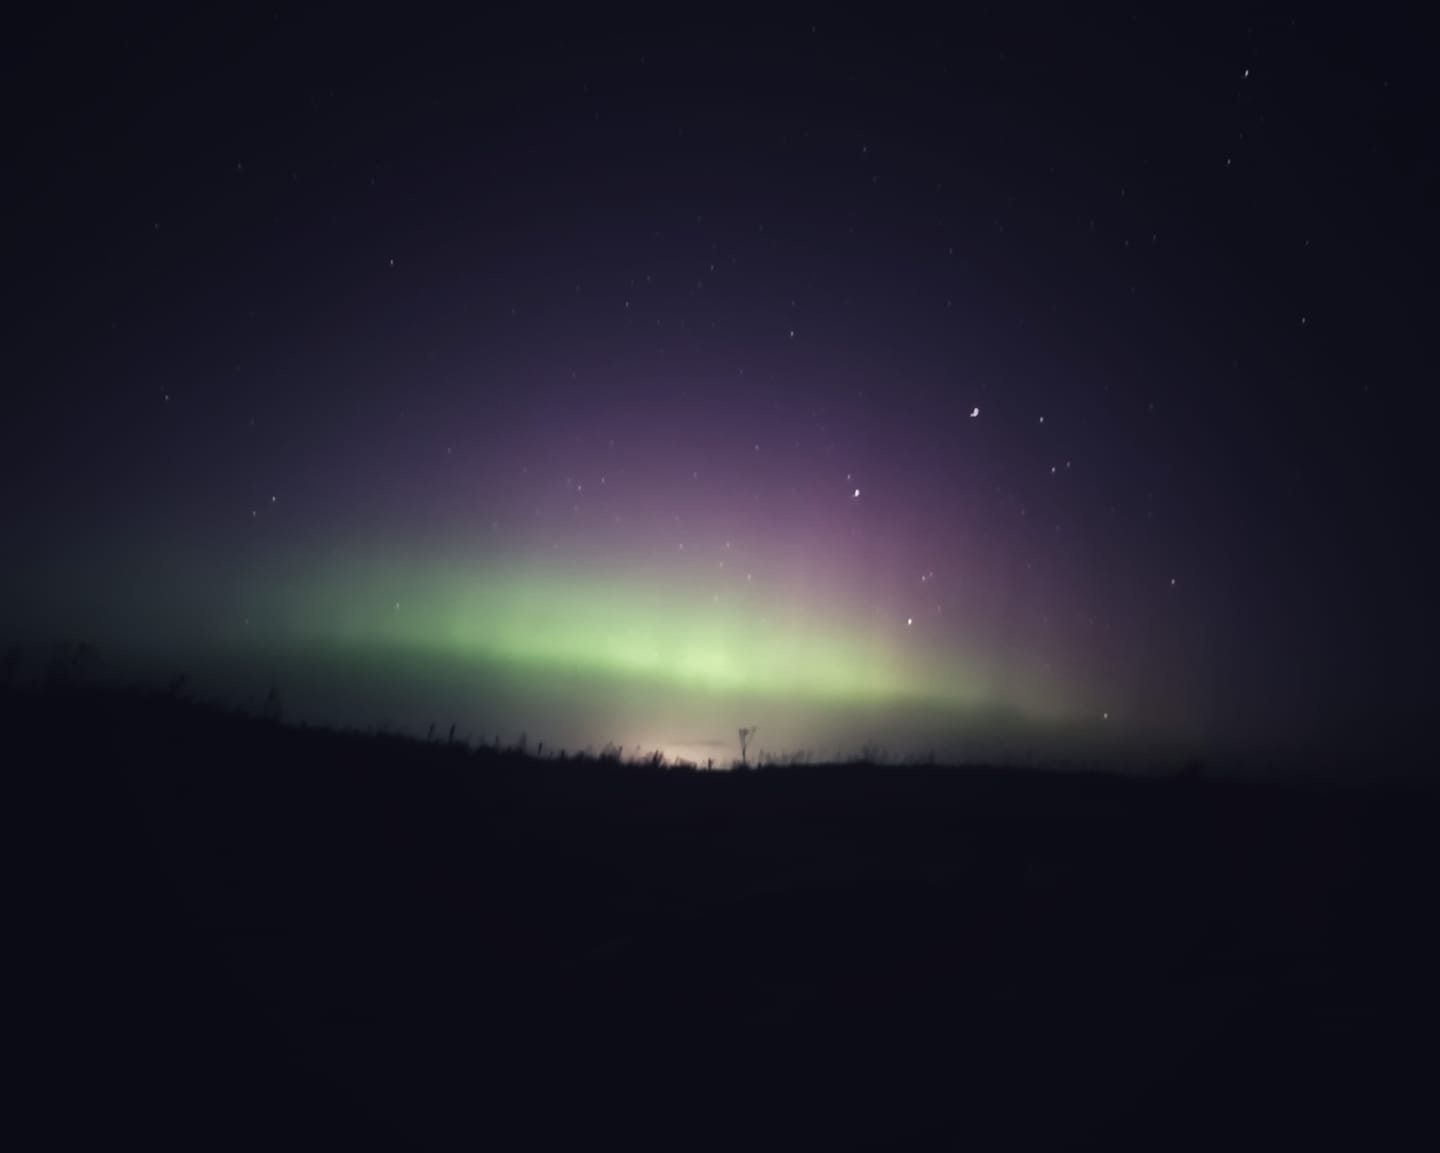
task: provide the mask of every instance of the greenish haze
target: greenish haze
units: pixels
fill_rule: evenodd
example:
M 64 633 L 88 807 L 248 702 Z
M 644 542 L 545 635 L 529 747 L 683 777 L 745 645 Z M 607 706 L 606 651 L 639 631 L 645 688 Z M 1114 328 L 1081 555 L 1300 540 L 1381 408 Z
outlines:
M 868 621 L 846 613 L 843 606 L 807 604 L 803 597 L 767 597 L 751 592 L 728 596 L 685 590 L 672 581 L 562 574 L 539 566 L 498 570 L 477 566 L 432 563 L 423 570 L 370 561 L 309 576 L 281 597 L 281 636 L 364 656 L 398 650 L 453 659 L 467 657 L 517 670 L 550 671 L 653 682 L 699 694 L 735 694 L 841 703 L 927 702 L 975 705 L 996 699 L 986 668 L 927 653 L 901 622 Z M 1029 701 L 1034 712 L 1050 712 L 1055 701 Z

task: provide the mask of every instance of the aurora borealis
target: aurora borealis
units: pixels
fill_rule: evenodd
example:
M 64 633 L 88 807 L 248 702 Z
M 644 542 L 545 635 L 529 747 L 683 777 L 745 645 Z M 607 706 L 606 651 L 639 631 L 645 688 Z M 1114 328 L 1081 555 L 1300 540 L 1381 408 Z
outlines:
M 348 564 L 301 590 L 277 617 L 278 638 L 314 655 L 333 655 L 377 668 L 447 668 L 478 683 L 477 700 L 496 695 L 495 680 L 527 689 L 497 717 L 491 709 L 459 708 L 458 716 L 494 728 L 534 713 L 520 728 L 550 739 L 551 748 L 614 742 L 696 759 L 728 755 L 730 718 L 765 719 L 763 748 L 843 754 L 890 732 L 903 714 L 912 755 L 939 737 L 957 738 L 954 720 L 999 708 L 1021 711 L 1031 723 L 1050 723 L 1067 714 L 1058 693 L 1036 676 L 1021 681 L 977 658 L 967 663 L 946 647 L 920 643 L 912 625 L 891 615 L 865 614 L 836 597 L 820 603 L 803 588 L 776 594 L 757 590 L 753 578 L 722 597 L 683 572 L 607 572 L 592 564 L 582 577 L 568 577 L 551 563 L 491 571 L 476 563 L 433 564 L 418 573 L 379 561 Z M 578 710 L 591 714 L 594 730 L 553 721 Z M 866 717 L 874 732 L 840 722 L 845 715 Z
M 44 23 L 29 48 L 52 119 L 22 133 L 24 333 L 0 442 L 7 493 L 1 641 L 94 640 L 119 670 L 185 668 L 206 691 L 242 703 L 276 685 L 297 718 L 545 741 L 550 748 L 618 744 L 728 762 L 738 726 L 757 726 L 766 752 L 843 755 L 864 745 L 958 757 L 1147 756 L 1158 750 L 1356 749 L 1417 723 L 1427 646 L 1413 611 L 1429 571 L 1420 552 L 1422 433 L 1405 390 L 1419 357 L 1409 233 L 1423 165 L 1402 143 L 1408 82 L 1362 39 L 1338 75 L 1315 69 L 1336 29 L 1313 20 L 1197 27 L 1177 57 L 1170 28 L 1073 15 L 1033 28 L 986 15 L 947 32 L 805 18 L 755 30 L 677 25 L 528 27 L 521 19 L 401 36 L 362 17 L 170 26 Z
M 567 581 L 542 568 L 488 579 L 460 576 L 431 582 L 371 571 L 357 590 L 337 579 L 303 602 L 287 632 L 319 642 L 359 648 L 393 646 L 460 658 L 471 656 L 539 670 L 570 668 L 583 674 L 654 680 L 701 692 L 738 691 L 849 701 L 973 697 L 980 688 L 958 670 L 933 670 L 927 677 L 882 637 L 862 634 L 851 621 L 827 619 L 782 605 L 766 607 L 742 596 L 734 607 L 678 594 L 674 583 L 649 588 L 634 579 L 589 575 L 582 581 Z M 374 611 L 384 603 L 375 583 L 385 592 L 398 587 L 407 589 L 407 602 L 395 601 L 392 614 Z

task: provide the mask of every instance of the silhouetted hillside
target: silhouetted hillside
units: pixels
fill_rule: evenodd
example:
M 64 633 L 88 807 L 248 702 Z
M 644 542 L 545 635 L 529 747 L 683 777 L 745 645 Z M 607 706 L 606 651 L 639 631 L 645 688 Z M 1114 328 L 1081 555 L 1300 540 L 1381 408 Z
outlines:
M 156 694 L 67 689 L 8 691 L 0 698 L 23 887 L 32 1069 L 56 1097 L 39 1100 L 54 1138 L 134 1135 L 149 1147 L 638 1148 L 1296 1147 L 1322 1136 L 1384 1149 L 1433 1120 L 1426 1105 L 1435 1072 L 1428 1012 L 1438 954 L 1432 938 L 1436 805 L 1421 792 L 833 765 L 712 775 L 606 763 L 541 761 L 458 745 L 294 728 Z

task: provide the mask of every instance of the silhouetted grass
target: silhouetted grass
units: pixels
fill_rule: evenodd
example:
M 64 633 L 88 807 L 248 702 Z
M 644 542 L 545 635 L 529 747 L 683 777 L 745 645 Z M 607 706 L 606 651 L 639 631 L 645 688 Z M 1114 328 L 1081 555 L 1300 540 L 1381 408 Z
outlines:
M 35 923 L 18 936 L 43 956 L 21 987 L 42 1012 L 30 1065 L 54 1071 L 56 1131 L 146 1132 L 149 1145 L 711 1148 L 1191 1147 L 1336 1139 L 1383 1147 L 1428 1118 L 1425 1005 L 1439 958 L 1430 929 L 1436 854 L 1434 798 L 1411 788 L 1355 789 L 858 763 L 708 773 L 625 757 L 619 749 L 541 757 L 453 740 L 315 729 L 188 700 L 182 683 L 157 692 L 95 688 L 72 676 L 0 693 L 10 809 L 22 815 L 21 874 Z

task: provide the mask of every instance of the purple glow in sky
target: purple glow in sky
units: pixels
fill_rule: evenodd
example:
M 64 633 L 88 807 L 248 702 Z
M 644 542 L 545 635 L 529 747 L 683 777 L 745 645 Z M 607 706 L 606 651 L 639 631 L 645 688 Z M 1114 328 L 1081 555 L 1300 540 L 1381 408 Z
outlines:
M 489 725 L 700 748 L 752 720 L 793 747 L 912 738 L 917 707 L 956 710 L 935 739 L 962 750 L 981 709 L 1025 747 L 1056 722 L 1125 742 L 1232 748 L 1363 743 L 1418 717 L 1423 643 L 1405 623 L 1424 586 L 1415 428 L 1402 388 L 1418 360 L 1410 270 L 1393 257 L 1425 182 L 1397 178 L 1421 162 L 1386 129 L 1406 113 L 1406 72 L 1361 38 L 1338 73 L 1315 63 L 1334 30 L 1316 18 L 1263 29 L 1206 25 L 1182 54 L 1162 27 L 1066 16 L 1037 29 L 978 16 L 966 33 L 807 20 L 767 29 L 486 26 L 393 40 L 384 25 L 353 21 L 38 30 L 31 45 L 38 92 L 54 114 L 24 134 L 26 332 L 5 428 L 6 635 L 33 642 L 76 636 L 208 670 L 237 694 L 243 661 L 301 683 L 294 647 L 386 671 L 366 689 L 334 683 L 319 711 L 420 716 L 439 707 Z M 519 694 L 515 661 L 557 676 L 588 670 L 566 699 Z M 794 719 L 843 681 L 831 711 L 865 703 L 865 725 Z M 527 637 L 512 618 L 525 587 L 549 589 Z

